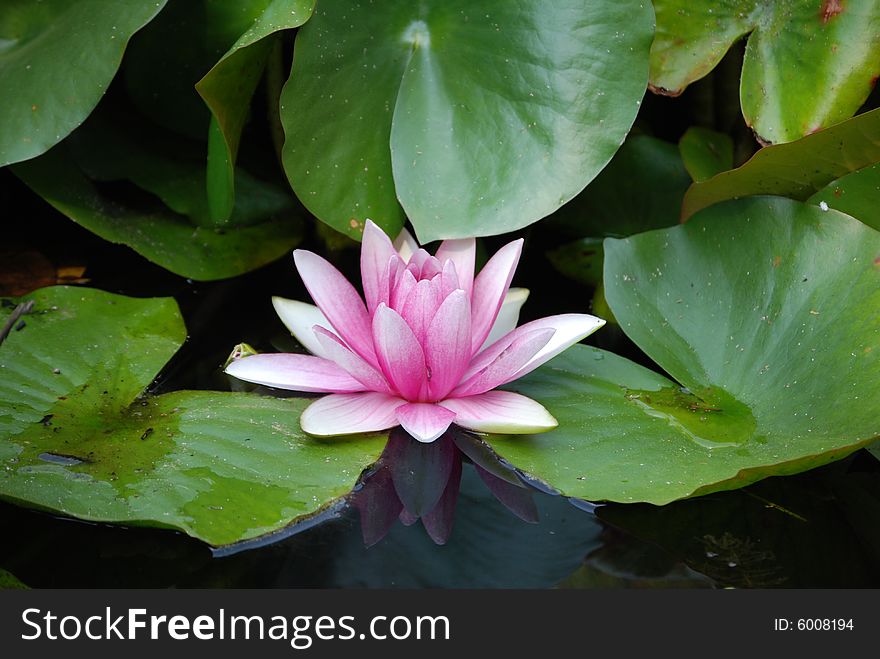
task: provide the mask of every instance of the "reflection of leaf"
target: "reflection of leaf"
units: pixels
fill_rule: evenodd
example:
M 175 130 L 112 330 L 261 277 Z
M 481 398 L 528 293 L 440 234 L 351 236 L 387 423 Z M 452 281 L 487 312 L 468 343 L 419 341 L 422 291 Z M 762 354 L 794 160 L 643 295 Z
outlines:
M 292 73 L 282 95 L 281 114 L 285 127 L 284 166 L 293 188 L 310 211 L 335 228 L 359 239 L 365 218 L 371 218 L 392 235 L 402 226 L 405 210 L 423 244 L 438 238 L 496 234 L 520 228 L 549 214 L 578 193 L 610 159 L 631 126 L 645 88 L 648 50 L 652 32 L 650 3 L 629 0 L 586 4 L 570 0 L 550 4 L 533 0 L 511 4 L 463 0 L 393 1 L 373 5 L 342 0 L 322 0 L 314 17 L 298 32 Z
M 865 483 L 876 483 L 876 474 L 831 474 L 822 470 L 793 478 L 767 480 L 743 490 L 678 502 L 660 508 L 643 505 L 612 505 L 598 509 L 599 518 L 633 535 L 628 541 L 621 535 L 622 546 L 616 550 L 625 553 L 627 544 L 654 543 L 692 569 L 711 578 L 723 587 L 865 587 L 877 583 L 876 567 L 880 549 L 875 529 L 880 513 L 876 491 L 871 497 L 863 487 Z
M 299 241 L 301 229 L 298 219 L 286 214 L 255 225 L 221 231 L 193 225 L 188 218 L 170 210 L 162 204 L 132 201 L 120 202 L 106 195 L 76 167 L 66 145 L 59 146 L 38 159 L 14 166 L 14 171 L 30 188 L 63 214 L 106 240 L 127 245 L 148 259 L 179 275 L 200 280 L 220 279 L 241 274 L 277 259 Z M 199 209 L 197 190 L 205 190 L 196 184 L 198 174 L 188 173 L 180 178 L 173 177 L 181 168 L 178 162 L 163 170 L 161 160 L 154 163 L 134 159 L 127 162 L 133 167 L 129 175 L 174 203 L 188 204 L 180 209 L 195 213 Z M 265 211 L 263 189 L 255 185 L 254 198 L 249 202 L 243 190 L 239 197 L 240 206 Z
M 246 29 L 226 53 L 195 86 L 213 114 L 208 146 L 208 201 L 213 221 L 225 223 L 233 211 L 235 186 L 234 171 L 242 130 L 246 121 L 252 96 L 261 77 L 274 42 L 269 37 L 278 31 L 298 27 L 309 19 L 316 0 L 248 0 L 235 2 L 234 22 L 251 20 Z
M 721 2 L 694 2 L 686 0 L 655 0 L 657 34 L 651 52 L 650 83 L 656 92 L 677 95 L 689 84 L 710 72 L 734 42 L 748 33 L 740 91 L 743 114 L 760 138 L 767 142 L 786 142 L 806 135 L 850 117 L 866 99 L 880 71 L 880 4 L 877 0 L 823 0 L 793 0 L 786 2 L 765 2 L 758 0 L 725 0 Z
M 720 201 L 752 195 L 773 194 L 804 200 L 831 182 L 849 173 L 880 161 L 880 108 L 858 116 L 789 144 L 776 145 L 761 149 L 747 162 L 736 169 L 721 173 L 709 179 L 692 185 L 685 196 L 682 208 L 682 217 L 686 219 L 701 209 Z
M 330 444 L 309 439 L 299 428 L 297 418 L 308 401 L 216 392 L 175 392 L 156 397 L 138 397 L 183 341 L 185 330 L 172 299 L 136 300 L 88 289 L 59 287 L 39 290 L 29 297 L 36 302 L 23 331 L 14 333 L 0 346 L 0 366 L 5 374 L 0 386 L 0 495 L 8 500 L 85 519 L 176 528 L 214 545 L 224 545 L 278 531 L 292 523 L 310 517 L 349 492 L 363 469 L 376 460 L 385 441 L 380 436 L 350 438 Z
M 617 320 L 629 337 L 687 390 L 658 374 L 609 353 L 582 347 L 574 348 L 509 387 L 541 402 L 559 421 L 559 429 L 533 437 L 489 437 L 490 444 L 508 461 L 569 495 L 594 500 L 666 502 L 697 493 L 736 488 L 769 475 L 795 473 L 842 457 L 880 437 L 880 411 L 875 393 L 880 387 L 880 270 L 875 259 L 880 255 L 880 234 L 847 216 L 781 198 L 758 198 L 726 203 L 707 210 L 687 224 L 619 240 L 606 240 L 605 293 Z
M 40 155 L 64 138 L 89 115 L 103 95 L 116 71 L 129 38 L 155 16 L 165 5 L 166 0 L 133 0 L 111 3 L 100 0 L 45 0 L 36 3 L 29 0 L 3 0 L 0 15 L 0 94 L 4 107 L 0 115 L 0 167 Z

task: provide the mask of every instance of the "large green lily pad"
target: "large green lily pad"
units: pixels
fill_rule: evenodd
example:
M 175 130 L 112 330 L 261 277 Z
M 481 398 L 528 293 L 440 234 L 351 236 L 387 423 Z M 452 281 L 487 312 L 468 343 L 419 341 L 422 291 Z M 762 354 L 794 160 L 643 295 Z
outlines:
M 610 353 L 578 345 L 510 387 L 543 403 L 559 421 L 559 428 L 546 434 L 526 437 L 489 437 L 490 444 L 508 461 L 571 496 L 595 500 L 642 501 L 660 504 L 695 494 L 736 488 L 768 476 L 794 473 L 838 459 L 880 437 L 880 264 L 880 234 L 845 214 L 779 198 L 755 198 L 726 203 L 706 210 L 687 224 L 619 240 L 606 239 L 605 282 L 607 299 L 622 328 L 673 380 Z
M 3 100 L 3 109 L 0 115 L 0 166 L 29 159 L 43 153 L 64 138 L 90 114 L 107 89 L 119 65 L 128 40 L 163 8 L 167 0 L 128 0 L 109 3 L 103 0 L 4 0 L 0 9 L 0 96 Z
M 682 218 L 686 219 L 701 209 L 724 200 L 754 195 L 780 195 L 804 200 L 836 179 L 880 161 L 880 109 L 876 109 L 791 143 L 769 146 L 760 150 L 748 161 L 736 169 L 720 173 L 706 180 L 693 184 L 685 196 L 682 207 Z
M 297 37 L 291 75 L 282 95 L 281 114 L 285 129 L 284 166 L 296 194 L 318 218 L 358 239 L 366 218 L 371 218 L 392 235 L 400 229 L 406 212 L 423 244 L 434 239 L 498 234 L 520 228 L 548 215 L 577 194 L 601 170 L 621 144 L 636 115 L 646 85 L 647 55 L 652 36 L 652 5 L 640 0 L 585 3 L 573 0 L 549 3 L 532 0 L 515 3 L 458 0 L 392 1 L 373 4 L 323 0 Z
M 695 2 L 684 0 L 655 0 L 657 35 L 652 47 L 650 83 L 656 92 L 679 95 L 687 85 L 710 72 L 734 42 L 749 33 L 740 87 L 741 103 L 745 119 L 764 143 L 791 141 L 848 118 L 865 102 L 880 72 L 880 0 L 790 0 L 775 2 L 756 0 L 725 0 L 721 2 Z
M 174 528 L 214 545 L 225 545 L 269 534 L 314 515 L 350 491 L 360 475 L 381 453 L 385 438 L 374 434 L 324 443 L 309 438 L 299 429 L 298 416 L 309 401 L 224 392 L 176 392 L 153 397 L 140 394 L 184 340 L 185 331 L 173 299 L 132 299 L 89 289 L 55 287 L 42 289 L 23 299 L 35 301 L 21 331 L 13 331 L 0 348 L 0 451 L 0 498 L 88 520 Z M 10 306 L 3 305 L 0 322 L 10 314 Z
M 239 275 L 281 257 L 300 240 L 302 228 L 299 218 L 283 212 L 260 223 L 221 230 L 193 224 L 205 212 L 203 173 L 185 167 L 178 161 L 168 162 L 156 154 L 145 154 L 144 158 L 130 157 L 131 153 L 114 151 L 120 168 L 106 172 L 106 176 L 131 178 L 162 197 L 172 208 L 158 201 L 117 199 L 110 197 L 78 168 L 65 143 L 39 158 L 16 165 L 13 171 L 35 192 L 60 212 L 106 240 L 127 245 L 151 261 L 179 275 L 199 280 L 215 280 Z M 242 220 L 250 221 L 278 208 L 278 195 L 265 195 L 265 186 L 249 186 L 254 195 L 251 203 L 241 189 L 238 198 Z M 105 176 L 96 170 L 99 179 Z

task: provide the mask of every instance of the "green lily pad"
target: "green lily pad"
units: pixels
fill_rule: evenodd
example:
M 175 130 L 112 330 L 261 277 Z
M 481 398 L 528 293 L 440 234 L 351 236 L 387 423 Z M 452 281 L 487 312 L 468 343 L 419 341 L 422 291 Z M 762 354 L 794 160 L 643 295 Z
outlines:
M 100 0 L 4 0 L 0 13 L 0 96 L 3 100 L 3 110 L 0 114 L 0 167 L 40 155 L 62 140 L 88 116 L 105 92 L 116 72 L 129 39 L 138 30 L 153 19 L 167 0 L 133 0 L 111 3 Z
M 876 109 L 791 143 L 771 146 L 761 149 L 748 161 L 736 169 L 721 173 L 705 181 L 694 183 L 685 196 L 682 207 L 682 217 L 686 219 L 701 209 L 724 200 L 754 195 L 780 195 L 804 200 L 836 179 L 880 161 L 880 109 Z
M 733 43 L 748 34 L 740 90 L 741 104 L 745 119 L 763 143 L 788 142 L 851 117 L 867 98 L 880 72 L 880 0 L 792 0 L 785 2 L 764 2 L 757 0 L 726 0 L 722 2 L 689 2 L 685 0 L 655 0 L 657 34 L 651 50 L 650 85 L 659 93 L 678 95 L 692 82 L 701 78 L 713 69 Z
M 702 181 L 722 172 L 733 168 L 734 155 L 733 142 L 729 135 L 705 128 L 696 126 L 688 129 L 679 141 L 679 150 L 685 167 L 694 181 Z
M 824 207 L 832 208 L 852 216 L 875 229 L 880 230 L 880 162 L 861 169 L 832 182 L 809 198 L 808 203 L 819 205 L 824 202 Z
M 298 417 L 309 400 L 274 398 L 242 393 L 181 391 L 153 397 L 140 394 L 182 343 L 186 332 L 172 299 L 134 299 L 83 288 L 52 287 L 23 298 L 36 302 L 21 331 L 13 331 L 0 348 L 0 464 L 0 498 L 92 521 L 119 522 L 177 529 L 216 546 L 261 537 L 313 516 L 349 492 L 361 474 L 381 453 L 386 438 L 376 435 L 321 442 L 308 438 L 299 428 Z M 9 307 L 4 305 L 0 321 L 9 315 Z
M 285 129 L 284 166 L 295 192 L 312 213 L 335 228 L 359 239 L 365 218 L 371 218 L 392 235 L 402 227 L 405 211 L 422 243 L 441 238 L 492 235 L 518 229 L 548 215 L 577 194 L 606 165 L 631 127 L 646 85 L 648 51 L 652 35 L 652 5 L 638 0 L 586 4 L 570 0 L 549 4 L 533 0 L 513 4 L 459 0 L 393 1 L 376 4 L 323 0 L 297 36 L 292 73 L 282 95 L 281 114 Z
M 128 176 L 154 191 L 175 206 L 173 210 L 157 200 L 120 200 L 109 197 L 79 170 L 66 145 L 60 145 L 39 158 L 15 166 L 13 170 L 30 188 L 60 212 L 106 240 L 127 245 L 151 261 L 179 275 L 199 280 L 213 280 L 235 276 L 264 265 L 282 256 L 300 241 L 302 228 L 300 220 L 287 212 L 257 224 L 221 230 L 199 226 L 174 210 L 195 214 L 203 209 L 204 186 L 198 172 L 182 171 L 181 162 L 171 162 L 165 169 L 161 158 L 151 156 L 147 159 L 130 158 L 123 152 L 115 151 L 121 163 L 130 166 Z M 251 202 L 241 189 L 238 199 L 243 218 L 264 217 L 267 198 L 262 187 L 255 184 Z M 116 174 L 124 177 L 126 172 L 119 170 Z
M 795 473 L 838 459 L 880 437 L 880 323 L 880 234 L 849 216 L 780 198 L 755 198 L 731 202 L 708 209 L 686 224 L 621 240 L 606 239 L 605 294 L 622 329 L 676 381 L 614 355 L 582 346 L 574 347 L 510 387 L 541 402 L 560 421 L 558 430 L 527 437 L 488 437 L 490 443 L 506 460 L 569 495 L 587 499 L 664 504 L 679 498 L 742 486 L 768 476 Z
M 30 588 L 9 572 L 0 568 L 0 590 L 27 590 Z
M 196 88 L 212 113 L 211 128 L 209 133 L 207 174 L 209 206 L 212 218 L 220 224 L 226 221 L 232 216 L 235 194 L 235 165 L 242 131 L 247 119 L 253 94 L 261 77 L 274 42 L 270 37 L 278 31 L 295 28 L 303 24 L 311 16 L 316 0 L 250 0 L 235 3 L 236 11 L 229 16 L 245 28 L 232 46 L 201 80 L 196 84 Z
M 558 234 L 580 238 L 548 252 L 548 259 L 561 274 L 593 287 L 601 281 L 603 260 L 602 239 L 609 236 L 624 237 L 646 230 L 670 226 L 678 223 L 682 199 L 691 181 L 676 145 L 650 136 L 637 134 L 629 137 L 606 168 L 574 199 L 545 221 Z

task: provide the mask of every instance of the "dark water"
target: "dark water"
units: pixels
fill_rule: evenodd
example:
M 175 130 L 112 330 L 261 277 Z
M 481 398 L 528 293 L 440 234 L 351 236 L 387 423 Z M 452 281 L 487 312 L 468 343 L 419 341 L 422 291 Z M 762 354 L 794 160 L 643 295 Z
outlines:
M 469 464 L 465 467 L 454 529 L 447 545 L 435 546 L 421 527 L 396 525 L 385 539 L 370 549 L 364 547 L 356 511 L 350 511 L 278 543 L 217 559 L 205 545 L 174 532 L 88 524 L 0 503 L 0 567 L 32 587 L 572 587 L 877 587 L 880 583 L 880 462 L 863 450 L 845 460 L 798 476 L 770 479 L 736 492 L 719 493 L 662 507 L 643 505 L 606 505 L 588 513 L 561 497 L 534 492 L 541 519 L 537 525 L 523 522 L 497 503 Z M 54 262 L 85 264 L 90 286 L 134 296 L 176 296 L 191 337 L 151 387 L 157 392 L 186 388 L 227 389 L 231 385 L 219 368 L 234 344 L 245 340 L 260 350 L 287 350 L 293 343 L 271 309 L 270 295 L 308 299 L 289 258 L 245 276 L 215 283 L 193 283 L 170 274 L 136 256 L 127 248 L 106 244 L 33 199 L 8 172 L 0 171 L 0 207 L 29 221 L 12 223 L 20 232 L 8 236 L 4 250 L 38 250 Z M 590 292 L 554 274 L 544 258 L 540 233 L 530 238 L 514 284 L 554 293 L 531 296 L 523 320 L 555 313 L 588 310 Z M 620 332 L 605 327 L 593 343 L 650 366 L 650 362 Z M 355 272 L 357 252 L 332 255 L 349 275 Z M 491 252 L 504 240 L 488 240 Z

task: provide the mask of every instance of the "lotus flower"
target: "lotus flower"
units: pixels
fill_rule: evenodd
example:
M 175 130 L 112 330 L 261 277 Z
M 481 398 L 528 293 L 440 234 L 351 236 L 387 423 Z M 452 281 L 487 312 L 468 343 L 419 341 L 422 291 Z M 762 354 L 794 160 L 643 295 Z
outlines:
M 306 433 L 317 436 L 331 436 L 388 429 L 399 425 L 420 442 L 433 442 L 452 424 L 480 432 L 527 434 L 548 431 L 558 423 L 540 403 L 517 393 L 495 389 L 523 376 L 602 326 L 605 321 L 586 314 L 566 314 L 544 318 L 516 327 L 520 308 L 529 292 L 509 288 L 524 244 L 519 238 L 500 249 L 474 278 L 475 239 L 444 240 L 434 256 L 419 247 L 405 229 L 394 244 L 378 226 L 367 220 L 361 248 L 361 272 L 365 300 L 335 267 L 311 251 L 295 250 L 293 260 L 316 306 L 274 297 L 275 310 L 292 333 L 312 354 L 257 354 L 230 362 L 225 372 L 242 380 L 283 389 L 325 393 L 303 412 L 299 422 Z

